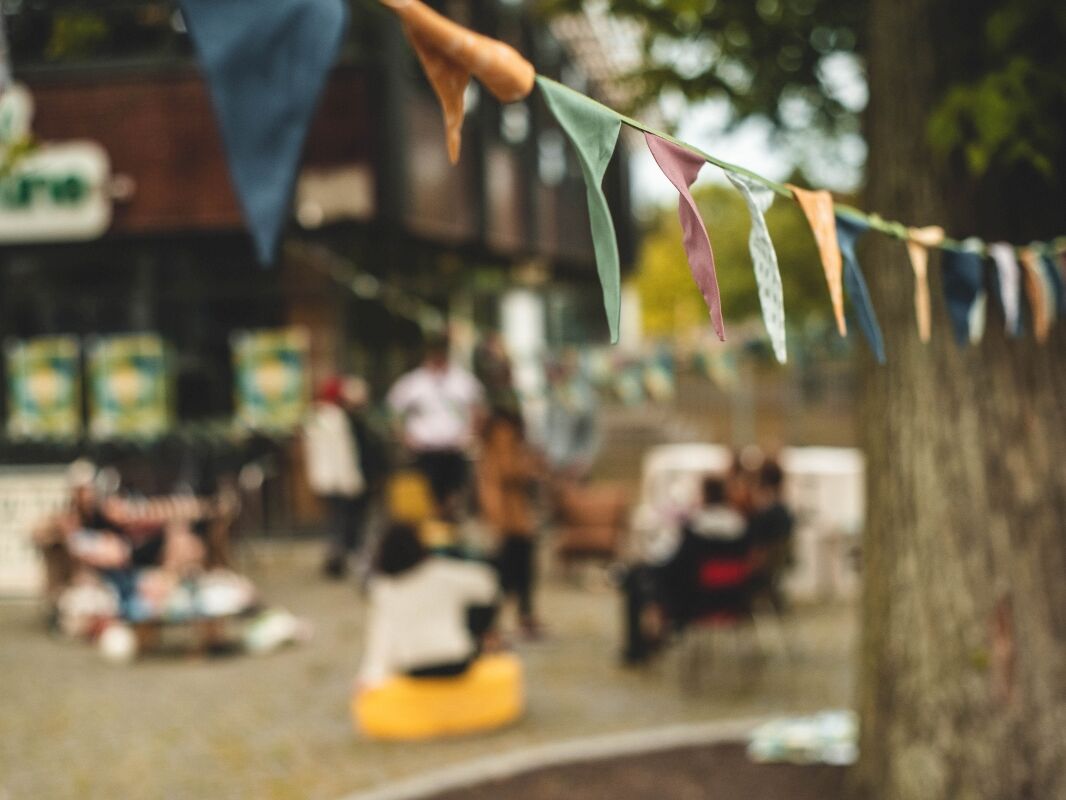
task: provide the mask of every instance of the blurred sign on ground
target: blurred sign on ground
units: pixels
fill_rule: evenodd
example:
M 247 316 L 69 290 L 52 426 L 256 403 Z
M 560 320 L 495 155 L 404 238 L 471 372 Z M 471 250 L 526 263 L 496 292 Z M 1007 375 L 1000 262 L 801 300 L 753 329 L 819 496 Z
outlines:
M 33 527 L 65 504 L 69 495 L 65 466 L 37 467 L 24 466 L 16 468 L 0 468 L 0 597 L 37 597 L 41 588 L 43 575 L 41 561 L 32 539 Z

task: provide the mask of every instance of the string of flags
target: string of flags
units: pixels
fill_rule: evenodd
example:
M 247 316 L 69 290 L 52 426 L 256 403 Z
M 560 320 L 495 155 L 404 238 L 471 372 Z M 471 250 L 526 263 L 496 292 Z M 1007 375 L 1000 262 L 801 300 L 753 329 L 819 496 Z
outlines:
M 545 76 L 535 75 L 532 66 L 506 45 L 473 33 L 437 14 L 418 0 L 380 0 L 398 14 L 423 64 L 447 61 L 456 81 L 442 91 L 440 79 L 429 73 L 444 110 L 450 156 L 457 158 L 460 120 L 454 110 L 471 74 L 488 76 L 487 87 L 503 102 L 522 100 L 536 87 L 575 149 L 587 187 L 591 233 L 612 343 L 617 341 L 620 311 L 620 267 L 614 227 L 601 183 L 623 124 L 641 131 L 657 165 L 678 192 L 683 242 L 693 279 L 704 298 L 715 334 L 726 339 L 713 250 L 707 229 L 690 191 L 704 163 L 720 167 L 745 200 L 752 221 L 749 245 L 764 321 L 777 361 L 786 362 L 783 292 L 779 266 L 764 216 L 777 194 L 798 202 L 809 223 L 819 251 L 838 332 L 847 336 L 845 302 L 851 305 L 858 326 L 880 364 L 886 361 L 883 337 L 856 251 L 859 240 L 871 229 L 903 239 L 915 277 L 915 313 L 921 341 L 929 342 L 931 331 L 928 250 L 943 250 L 943 286 L 953 333 L 960 344 L 978 341 L 983 334 L 988 292 L 985 288 L 984 257 L 994 261 L 1000 285 L 995 289 L 1004 306 L 1008 335 L 1017 336 L 1021 331 L 1020 284 L 1024 284 L 1037 341 L 1044 342 L 1056 317 L 1066 315 L 1066 240 L 1017 248 L 1004 243 L 958 242 L 947 238 L 940 227 L 911 228 L 836 202 L 827 190 L 813 191 L 775 181 L 713 157 L 695 147 L 649 127 Z M 508 86 L 508 93 L 497 89 L 502 82 Z
M 879 363 L 886 359 L 882 333 L 856 252 L 857 243 L 871 229 L 903 241 L 914 276 L 915 316 L 920 339 L 928 343 L 932 331 L 927 257 L 933 248 L 943 251 L 941 272 L 952 332 L 959 344 L 980 341 L 990 294 L 1003 306 L 1007 336 L 1019 336 L 1029 318 L 1037 341 L 1045 342 L 1056 319 L 1066 316 L 1066 237 L 1025 246 L 950 239 L 939 226 L 915 228 L 834 201 L 830 193 L 775 182 L 641 123 L 541 74 L 511 46 L 460 26 L 417 0 L 378 0 L 396 14 L 441 104 L 449 160 L 459 161 L 465 92 L 473 77 L 502 103 L 519 102 L 537 89 L 574 148 L 586 185 L 591 235 L 611 341 L 619 341 L 621 302 L 620 262 L 616 231 L 601 183 L 624 125 L 641 132 L 660 170 L 678 191 L 683 242 L 692 276 L 707 305 L 711 325 L 720 340 L 726 337 L 711 238 L 690 191 L 704 164 L 720 167 L 745 201 L 751 220 L 749 245 L 763 320 L 777 361 L 786 362 L 784 301 L 779 263 L 764 216 L 777 195 L 799 203 L 817 244 L 838 333 L 847 336 L 846 304 Z M 290 203 L 300 152 L 316 101 L 338 51 L 348 19 L 343 0 L 277 0 L 265 5 L 259 0 L 180 0 L 188 28 L 205 68 L 235 184 L 261 262 L 273 262 Z M 994 265 L 995 280 L 985 281 L 986 259 Z

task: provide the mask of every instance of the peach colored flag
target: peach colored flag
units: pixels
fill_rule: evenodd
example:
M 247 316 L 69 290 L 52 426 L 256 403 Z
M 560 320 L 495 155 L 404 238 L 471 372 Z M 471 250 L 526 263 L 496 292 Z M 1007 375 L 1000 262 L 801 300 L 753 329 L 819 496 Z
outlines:
M 1033 317 L 1034 334 L 1038 343 L 1044 343 L 1048 337 L 1051 325 L 1051 316 L 1048 308 L 1046 279 L 1041 273 L 1041 267 L 1038 254 L 1031 248 L 1026 247 L 1020 252 L 1020 262 L 1024 270 L 1026 292 Z
M 909 257 L 915 276 L 915 307 L 919 334 L 922 342 L 929 342 L 931 335 L 931 316 L 930 293 L 928 281 L 928 248 L 938 246 L 945 238 L 945 231 L 937 225 L 920 228 L 909 228 L 906 245 Z
M 839 334 L 846 337 L 847 332 L 844 310 L 843 287 L 843 262 L 837 237 L 835 213 L 831 194 L 824 190 L 815 191 L 805 190 L 790 184 L 786 184 L 800 205 L 808 221 L 817 244 L 826 277 Z
M 509 45 L 474 32 L 447 19 L 418 0 L 381 0 L 382 4 L 394 11 L 402 20 L 405 33 L 415 51 L 440 102 L 443 110 L 449 159 L 454 165 L 458 160 L 461 141 L 461 128 L 464 116 L 464 95 L 471 76 L 475 77 L 502 103 L 518 102 L 528 96 L 534 87 L 535 71 L 533 66 Z

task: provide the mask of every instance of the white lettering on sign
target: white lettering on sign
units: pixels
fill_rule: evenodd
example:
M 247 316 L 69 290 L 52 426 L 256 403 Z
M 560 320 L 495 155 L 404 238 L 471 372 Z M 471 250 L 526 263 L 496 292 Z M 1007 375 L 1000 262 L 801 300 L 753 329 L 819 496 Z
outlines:
M 24 87 L 16 84 L 0 96 L 0 243 L 28 243 L 32 242 L 91 239 L 102 235 L 110 225 L 112 212 L 110 189 L 110 163 L 106 151 L 95 142 L 77 141 L 30 146 L 30 134 L 33 109 L 32 97 Z
M 7 243 L 90 239 L 102 235 L 110 225 L 112 212 L 107 186 L 110 172 L 108 154 L 98 145 L 88 141 L 43 145 L 19 160 L 10 174 L 0 177 L 0 242 Z

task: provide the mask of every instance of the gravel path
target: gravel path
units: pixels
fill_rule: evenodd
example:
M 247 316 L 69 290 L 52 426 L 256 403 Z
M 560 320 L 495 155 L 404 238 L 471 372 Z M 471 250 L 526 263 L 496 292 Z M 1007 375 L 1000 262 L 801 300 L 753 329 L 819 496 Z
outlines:
M 417 745 L 365 742 L 353 735 L 348 715 L 348 695 L 357 660 L 362 620 L 360 603 L 350 585 L 321 583 L 316 573 L 318 548 L 288 545 L 261 548 L 250 571 L 268 600 L 310 618 L 316 627 L 314 640 L 305 646 L 259 658 L 240 656 L 208 661 L 175 654 L 153 656 L 125 668 L 104 664 L 91 648 L 45 635 L 32 607 L 0 604 L 0 800 L 51 798 L 331 798 L 487 755 L 571 738 L 673 724 L 848 706 L 852 693 L 851 653 L 855 631 L 854 610 L 846 607 L 800 609 L 792 622 L 793 657 L 773 653 L 760 670 L 746 666 L 728 649 L 708 668 L 700 695 L 681 692 L 674 655 L 644 673 L 617 667 L 617 596 L 604 588 L 585 588 L 549 581 L 540 598 L 552 635 L 545 642 L 520 646 L 529 676 L 529 712 L 519 724 L 497 734 Z

